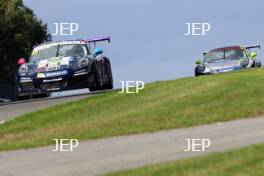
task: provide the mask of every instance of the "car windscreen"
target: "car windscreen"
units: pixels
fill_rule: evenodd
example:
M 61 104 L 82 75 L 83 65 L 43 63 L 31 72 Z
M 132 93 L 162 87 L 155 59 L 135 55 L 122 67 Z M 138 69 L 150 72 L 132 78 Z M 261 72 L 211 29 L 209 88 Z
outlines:
M 62 56 L 66 57 L 73 56 L 84 56 L 88 53 L 87 52 L 85 45 L 79 44 L 68 44 L 66 45 L 59 45 L 58 56 Z
M 53 57 L 56 57 L 58 48 L 58 45 L 49 45 L 51 46 L 39 47 L 35 48 L 32 52 L 32 53 L 30 57 L 30 62 L 36 62 L 41 60 L 45 60 Z
M 205 57 L 205 62 L 209 63 L 211 62 L 215 62 L 223 60 L 227 60 L 240 59 L 244 57 L 244 52 L 240 49 L 224 49 L 222 50 L 218 50 L 212 51 L 206 54 Z
M 31 55 L 30 60 L 32 62 L 36 62 L 41 60 L 45 60 L 54 57 L 63 56 L 61 57 L 79 56 L 83 56 L 87 54 L 87 50 L 85 45 L 83 44 L 70 44 L 56 45 L 52 44 L 54 45 L 50 45 L 38 47 L 34 49 Z

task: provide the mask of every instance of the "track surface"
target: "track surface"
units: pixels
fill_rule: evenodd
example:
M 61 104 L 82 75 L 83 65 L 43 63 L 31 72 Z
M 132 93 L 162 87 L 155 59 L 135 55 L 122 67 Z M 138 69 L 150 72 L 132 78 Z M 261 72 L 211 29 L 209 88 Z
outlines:
M 186 129 L 179 129 L 154 133 L 111 138 L 85 142 L 81 142 L 78 149 L 72 152 L 52 152 L 55 146 L 46 147 L 35 149 L 6 152 L 0 153 L 0 176 L 74 176 L 92 176 L 118 170 L 137 167 L 157 163 L 165 162 L 208 153 L 218 151 L 225 151 L 225 150 L 264 142 L 264 118 L 255 118 L 253 119 L 247 119 L 224 123 L 220 123 Z M 211 147 L 204 152 L 184 152 L 187 146 L 186 138 L 209 138 L 212 143 Z
M 24 101 L 18 102 L 4 103 L 0 104 L 0 123 L 13 118 L 17 116 L 19 116 L 29 112 L 35 111 L 52 106 L 72 101 L 81 99 L 90 96 L 106 92 L 110 91 L 109 90 L 107 91 L 99 91 L 91 93 L 89 92 L 75 95 L 71 95 L 59 97 L 54 97 L 39 99 L 35 99 Z

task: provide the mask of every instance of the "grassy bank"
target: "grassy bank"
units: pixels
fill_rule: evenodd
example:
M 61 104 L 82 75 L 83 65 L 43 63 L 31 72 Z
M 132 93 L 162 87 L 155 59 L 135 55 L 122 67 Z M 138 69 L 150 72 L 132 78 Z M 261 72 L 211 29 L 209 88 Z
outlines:
M 106 176 L 161 176 L 262 176 L 264 171 L 264 155 L 263 153 L 264 149 L 264 145 L 258 145 L 254 146 L 245 148 L 224 153 L 211 154 L 207 156 L 191 158 L 191 159 L 177 161 L 158 165 L 154 165 L 132 170 L 125 171 L 108 174 Z
M 53 138 L 75 138 L 80 140 L 84 140 L 136 133 L 150 132 L 175 128 L 179 128 L 230 120 L 241 118 L 259 116 L 264 114 L 264 69 L 251 69 L 250 70 L 195 78 L 186 78 L 168 81 L 156 82 L 145 86 L 147 87 L 138 94 L 118 94 L 117 91 L 103 94 L 74 102 L 56 106 L 27 114 L 0 125 L 0 150 L 6 150 L 35 147 L 53 144 Z

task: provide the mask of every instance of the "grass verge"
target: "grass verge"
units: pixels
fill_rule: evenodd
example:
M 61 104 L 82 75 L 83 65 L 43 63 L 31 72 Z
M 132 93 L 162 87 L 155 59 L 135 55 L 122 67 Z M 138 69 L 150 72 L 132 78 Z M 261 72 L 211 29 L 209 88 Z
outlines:
M 194 158 L 167 163 L 157 165 L 153 165 L 136 169 L 112 173 L 105 175 L 106 176 L 262 176 L 264 171 L 264 155 L 263 153 L 264 149 L 264 145 L 256 145 L 249 147 L 245 148 L 223 153 L 217 153 L 204 156 L 200 157 L 194 157 Z
M 161 81 L 149 84 L 138 94 L 118 94 L 116 91 L 53 107 L 26 114 L 0 125 L 0 150 L 7 150 L 36 147 L 53 144 L 53 138 L 73 138 L 83 140 L 115 136 L 156 131 L 175 128 L 189 127 L 197 125 L 206 124 L 222 121 L 227 121 L 240 118 L 260 116 L 264 113 L 264 95 L 263 91 L 264 85 L 264 69 L 252 69 L 237 72 L 193 78 L 186 78 L 168 81 Z

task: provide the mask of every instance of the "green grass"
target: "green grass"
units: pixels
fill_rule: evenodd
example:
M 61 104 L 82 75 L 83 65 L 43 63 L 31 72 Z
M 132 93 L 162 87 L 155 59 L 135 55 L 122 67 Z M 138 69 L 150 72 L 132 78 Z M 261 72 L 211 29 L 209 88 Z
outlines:
M 227 121 L 240 118 L 253 117 L 259 116 L 264 114 L 264 69 L 249 69 L 251 70 L 194 78 L 186 78 L 168 81 L 161 81 L 149 84 L 138 94 L 118 94 L 117 91 L 108 93 L 61 105 L 26 114 L 0 125 L 0 150 L 7 150 L 36 147 L 53 144 L 53 138 L 75 138 L 80 140 L 84 140 L 139 133 L 156 131 L 175 128 L 189 127 L 197 125 L 206 124 L 222 121 Z
M 264 145 L 258 145 L 250 147 L 223 153 L 217 153 L 199 157 L 167 163 L 157 165 L 153 165 L 136 169 L 107 174 L 106 176 L 263 176 L 264 170 Z

